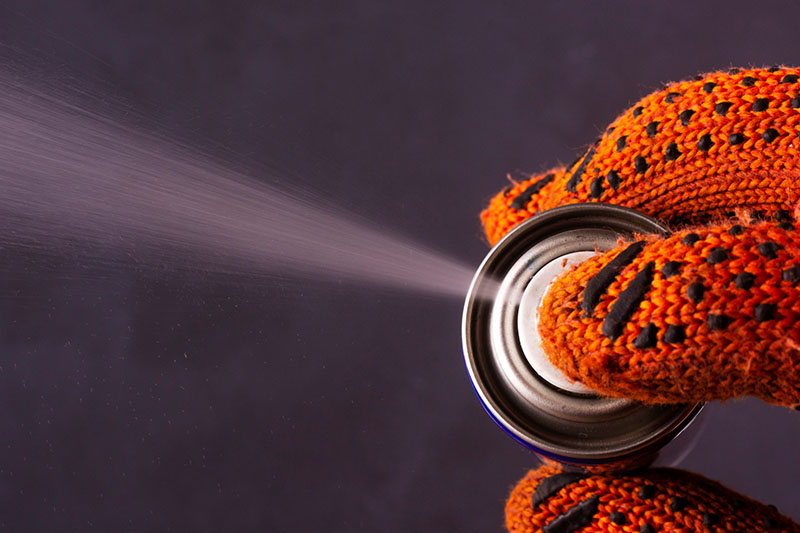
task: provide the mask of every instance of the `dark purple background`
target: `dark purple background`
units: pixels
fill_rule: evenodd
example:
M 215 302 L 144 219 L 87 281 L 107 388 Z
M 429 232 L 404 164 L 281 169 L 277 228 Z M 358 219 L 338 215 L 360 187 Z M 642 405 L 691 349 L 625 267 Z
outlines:
M 7 252 L 2 265 L 28 264 L 28 273 L 0 280 L 0 527 L 32 531 L 500 531 L 506 492 L 535 460 L 492 424 L 474 397 L 461 361 L 459 330 L 461 302 L 346 285 L 292 284 L 255 289 L 246 281 L 229 287 L 180 275 L 90 271 L 71 261 L 45 269 Z M 163 1 L 155 2 L 23 0 L 0 7 L 0 37 L 4 58 L 27 54 L 32 67 L 95 84 L 181 134 L 221 143 L 247 159 L 294 172 L 289 180 L 329 191 L 338 202 L 476 265 L 484 253 L 476 213 L 505 182 L 506 171 L 535 171 L 569 159 L 631 102 L 667 81 L 730 65 L 800 63 L 799 7 L 790 3 L 725 2 L 716 4 L 623 2 L 541 6 L 528 2 L 457 2 L 446 8 L 429 2 L 359 2 Z M 707 432 L 685 465 L 767 502 L 800 520 L 800 414 L 745 401 L 710 407 Z

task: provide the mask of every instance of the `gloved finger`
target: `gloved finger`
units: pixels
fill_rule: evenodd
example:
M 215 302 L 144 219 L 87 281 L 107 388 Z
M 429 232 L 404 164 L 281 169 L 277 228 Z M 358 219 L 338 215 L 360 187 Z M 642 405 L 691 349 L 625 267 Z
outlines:
M 653 237 L 634 243 L 626 243 L 616 250 L 589 259 L 555 281 L 540 306 L 540 336 L 550 359 L 570 377 L 604 394 L 660 403 L 710 400 L 752 395 L 771 403 L 796 407 L 800 401 L 800 232 L 773 221 L 746 226 L 730 223 L 680 231 L 665 239 Z
M 585 527 L 592 531 L 627 531 L 645 533 L 660 531 L 748 531 L 793 532 L 800 531 L 800 526 L 778 512 L 774 507 L 761 504 L 732 491 L 717 483 L 694 474 L 674 469 L 654 469 L 623 474 L 592 474 L 562 473 L 557 467 L 546 466 L 529 472 L 513 490 L 506 504 L 506 526 L 511 533 L 542 531 L 549 533 L 571 532 Z
M 492 199 L 488 207 L 481 213 L 480 217 L 487 239 L 491 246 L 495 244 L 509 231 L 515 226 L 539 212 L 555 207 L 561 199 L 562 195 L 555 192 L 560 190 L 558 185 L 563 182 L 566 168 L 559 167 L 542 174 L 536 174 L 519 183 L 515 183 L 498 194 Z
M 563 275 L 549 292 L 540 311 L 540 333 L 549 356 L 567 375 L 603 393 L 654 402 L 721 399 L 750 394 L 784 406 L 800 404 L 800 334 L 797 327 L 800 314 L 800 242 L 792 212 L 800 196 L 800 141 L 800 84 L 794 71 L 770 69 L 711 75 L 695 81 L 681 82 L 647 97 L 616 120 L 595 146 L 566 171 L 550 173 L 493 200 L 483 217 L 491 241 L 516 221 L 507 214 L 524 203 L 523 215 L 559 205 L 581 201 L 605 201 L 635 208 L 678 226 L 712 221 L 711 225 L 681 230 L 671 238 L 624 244 Z
M 773 68 L 713 73 L 673 84 L 644 98 L 617 118 L 586 153 L 565 169 L 559 168 L 531 179 L 496 196 L 481 216 L 488 238 L 492 244 L 516 224 L 540 210 L 577 202 L 604 202 L 633 208 L 674 225 L 704 223 L 743 208 L 769 217 L 781 210 L 792 210 L 800 199 L 800 69 Z

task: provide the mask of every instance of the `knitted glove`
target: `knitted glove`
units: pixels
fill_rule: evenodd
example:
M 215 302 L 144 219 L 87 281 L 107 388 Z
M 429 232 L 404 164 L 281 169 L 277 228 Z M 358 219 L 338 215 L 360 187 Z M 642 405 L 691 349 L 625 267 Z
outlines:
M 543 467 L 538 470 L 529 472 L 513 491 L 506 505 L 506 525 L 511 532 L 526 532 L 565 533 L 575 531 L 648 533 L 670 531 L 695 532 L 718 531 L 734 532 L 783 531 L 800 531 L 800 526 L 782 515 L 773 507 L 760 504 L 700 476 L 674 469 L 652 469 L 634 473 L 614 475 L 610 474 L 585 476 L 571 473 L 559 473 L 557 468 Z
M 540 332 L 547 355 L 566 375 L 603 394 L 656 403 L 716 400 L 751 395 L 785 406 L 800 407 L 800 233 L 795 229 L 800 195 L 800 69 L 777 68 L 717 72 L 671 85 L 646 97 L 615 120 L 602 136 L 573 164 L 521 182 L 496 196 L 480 217 L 492 245 L 518 223 L 543 210 L 576 202 L 604 202 L 630 207 L 665 221 L 674 230 L 670 237 L 646 236 L 595 256 L 561 276 L 549 290 L 540 310 Z M 596 531 L 716 530 L 800 530 L 800 526 L 764 507 L 697 476 L 673 470 L 654 470 L 642 473 L 577 477 L 546 468 L 531 473 L 515 488 L 507 505 L 507 525 L 511 531 L 573 531 L 591 523 Z

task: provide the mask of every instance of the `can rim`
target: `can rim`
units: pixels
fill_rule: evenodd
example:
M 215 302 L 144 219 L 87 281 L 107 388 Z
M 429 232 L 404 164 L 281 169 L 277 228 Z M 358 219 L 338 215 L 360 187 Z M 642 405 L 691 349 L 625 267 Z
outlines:
M 599 231 L 597 226 L 603 226 L 602 231 L 611 231 L 617 235 L 630 235 L 642 233 L 668 233 L 667 228 L 656 220 L 632 209 L 608 204 L 590 203 L 563 206 L 538 214 L 515 227 L 494 246 L 481 263 L 470 285 L 462 318 L 462 342 L 466 366 L 473 387 L 483 407 L 494 421 L 517 441 L 543 455 L 557 460 L 579 464 L 598 464 L 620 461 L 661 447 L 683 431 L 702 408 L 703 403 L 673 404 L 660 415 L 664 419 L 650 435 L 627 442 L 623 441 L 604 447 L 580 449 L 549 441 L 532 429 L 528 420 L 517 411 L 513 411 L 520 402 L 531 400 L 528 396 L 523 400 L 518 397 L 521 385 L 504 383 L 506 378 L 491 377 L 498 372 L 491 360 L 495 355 L 486 349 L 488 321 L 494 305 L 488 292 L 494 288 L 485 284 L 500 285 L 492 277 L 496 270 L 510 269 L 514 258 L 506 257 L 512 250 L 518 254 L 521 245 L 543 242 L 570 229 L 590 228 Z M 629 400 L 619 400 L 632 405 L 637 409 L 652 408 Z M 624 405 L 620 404 L 616 408 L 623 409 Z

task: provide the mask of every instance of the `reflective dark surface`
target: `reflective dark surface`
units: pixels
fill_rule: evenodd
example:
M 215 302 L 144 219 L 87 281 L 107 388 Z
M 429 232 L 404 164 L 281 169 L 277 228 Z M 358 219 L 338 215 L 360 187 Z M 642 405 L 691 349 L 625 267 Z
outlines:
M 459 334 L 461 303 L 348 285 L 219 283 L 204 276 L 95 271 L 68 259 L 47 266 L 5 250 L 0 288 L 0 524 L 13 531 L 204 531 L 501 530 L 504 496 L 535 459 L 498 429 L 479 407 L 463 366 Z M 797 6 L 775 3 L 765 9 L 747 1 L 713 5 L 620 3 L 569 7 L 476 2 L 445 7 L 423 2 L 379 3 L 45 1 L 25 0 L 0 6 L 0 40 L 5 58 L 21 52 L 39 57 L 29 67 L 94 83 L 182 135 L 224 145 L 243 158 L 292 172 L 286 179 L 330 192 L 340 203 L 477 265 L 485 253 L 476 216 L 489 197 L 506 184 L 506 171 L 535 171 L 569 160 L 630 103 L 665 82 L 732 65 L 798 63 Z M 684 465 L 800 518 L 800 464 L 795 453 L 800 436 L 800 414 L 748 401 L 709 406 L 707 432 Z

